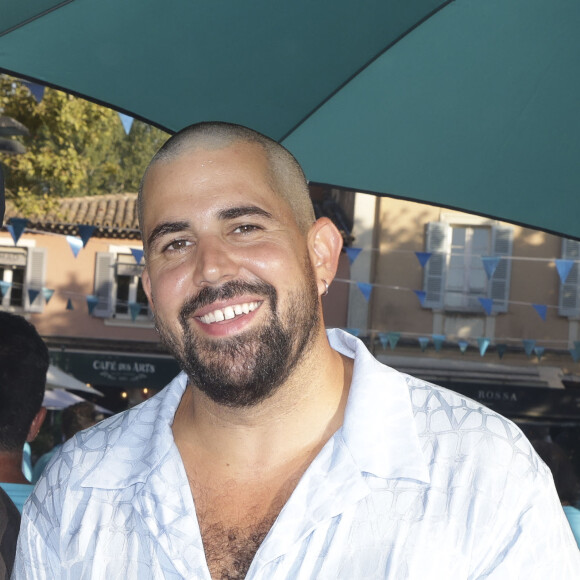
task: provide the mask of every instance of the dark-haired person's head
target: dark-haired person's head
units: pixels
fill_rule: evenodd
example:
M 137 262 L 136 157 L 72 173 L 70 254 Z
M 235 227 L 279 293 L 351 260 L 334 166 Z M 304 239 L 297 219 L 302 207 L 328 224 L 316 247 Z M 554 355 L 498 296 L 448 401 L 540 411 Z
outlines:
M 98 422 L 101 418 L 97 412 L 94 404 L 88 401 L 83 401 L 70 406 L 64 409 L 62 413 L 62 431 L 66 440 L 72 438 L 76 433 L 92 426 Z
M 41 426 L 46 411 L 42 406 L 46 382 L 46 376 L 49 364 L 49 356 L 47 347 L 33 325 L 20 316 L 5 312 L 0 312 L 0 452 L 14 452 L 21 451 L 25 442 L 33 440 Z

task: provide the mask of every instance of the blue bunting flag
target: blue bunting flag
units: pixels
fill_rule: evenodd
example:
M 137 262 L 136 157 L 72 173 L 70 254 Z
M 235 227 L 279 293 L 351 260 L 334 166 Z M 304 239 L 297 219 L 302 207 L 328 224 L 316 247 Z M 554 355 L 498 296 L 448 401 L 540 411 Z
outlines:
M 536 344 L 536 340 L 527 339 L 525 339 L 521 342 L 523 342 L 525 352 L 528 357 L 530 357 Z
M 490 344 L 490 339 L 488 338 L 482 337 L 484 338 L 478 338 L 478 343 L 480 354 L 483 357 L 485 355 L 486 351 Z
M 345 250 L 349 259 L 351 266 L 362 250 L 362 248 L 347 247 Z
M 482 256 L 481 259 L 488 279 L 491 279 L 496 270 L 497 267 L 502 257 L 494 256 Z
M 415 254 L 422 268 L 423 266 L 423 269 L 430 258 L 432 254 L 431 252 L 415 252 Z

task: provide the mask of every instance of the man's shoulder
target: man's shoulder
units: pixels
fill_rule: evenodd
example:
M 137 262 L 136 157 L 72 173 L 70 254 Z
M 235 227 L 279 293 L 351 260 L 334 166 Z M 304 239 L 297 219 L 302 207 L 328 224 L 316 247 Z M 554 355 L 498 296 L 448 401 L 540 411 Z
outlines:
M 458 392 L 407 374 L 401 373 L 407 384 L 414 415 L 422 417 L 428 417 L 431 421 L 431 426 L 461 430 L 488 429 L 492 431 L 498 431 L 502 434 L 506 431 L 522 434 L 518 427 L 510 420 L 477 401 Z
M 426 452 L 439 458 L 447 456 L 450 461 L 476 462 L 483 466 L 490 465 L 523 475 L 532 476 L 539 472 L 545 473 L 545 467 L 538 457 L 531 444 L 520 428 L 512 421 L 473 399 L 454 391 L 409 375 L 404 375 L 408 388 L 417 432 L 422 441 Z
M 40 481 L 46 479 L 47 485 L 61 485 L 66 481 L 69 487 L 84 483 L 90 475 L 96 472 L 103 472 L 113 479 L 118 472 L 111 463 L 126 462 L 129 454 L 133 454 L 134 463 L 138 462 L 140 453 L 147 455 L 146 445 L 154 438 L 155 432 L 161 428 L 158 419 L 162 400 L 153 398 L 137 406 L 108 418 L 89 428 L 76 434 L 62 445 L 57 451 L 44 471 Z
M 126 475 L 128 470 L 127 465 L 137 466 L 140 462 L 151 463 L 152 456 L 163 451 L 159 446 L 167 446 L 174 414 L 186 384 L 186 380 L 180 375 L 158 394 L 137 406 L 108 418 L 85 430 L 78 433 L 64 444 L 53 459 L 47 470 L 50 475 L 61 471 L 68 477 L 83 480 L 98 467 L 102 466 L 108 472 L 110 481 L 115 480 L 117 467 L 123 467 L 122 472 Z

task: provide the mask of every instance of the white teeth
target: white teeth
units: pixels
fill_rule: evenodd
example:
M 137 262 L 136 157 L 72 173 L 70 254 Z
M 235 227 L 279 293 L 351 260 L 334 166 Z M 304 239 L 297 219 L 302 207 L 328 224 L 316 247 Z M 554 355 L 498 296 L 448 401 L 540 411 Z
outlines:
M 246 314 L 255 310 L 259 306 L 260 302 L 252 302 L 248 303 L 238 304 L 232 306 L 228 306 L 223 309 L 217 309 L 201 317 L 200 318 L 201 322 L 208 324 L 232 319 L 239 315 Z

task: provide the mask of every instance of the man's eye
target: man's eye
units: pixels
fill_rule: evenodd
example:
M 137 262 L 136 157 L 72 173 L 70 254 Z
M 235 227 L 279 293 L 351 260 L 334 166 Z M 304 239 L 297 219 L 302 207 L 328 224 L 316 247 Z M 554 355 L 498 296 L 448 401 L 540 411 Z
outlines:
M 247 234 L 261 229 L 259 226 L 247 224 L 245 224 L 235 228 L 234 233 Z
M 192 243 L 186 240 L 174 240 L 165 247 L 166 251 L 177 251 L 185 249 L 188 246 Z

